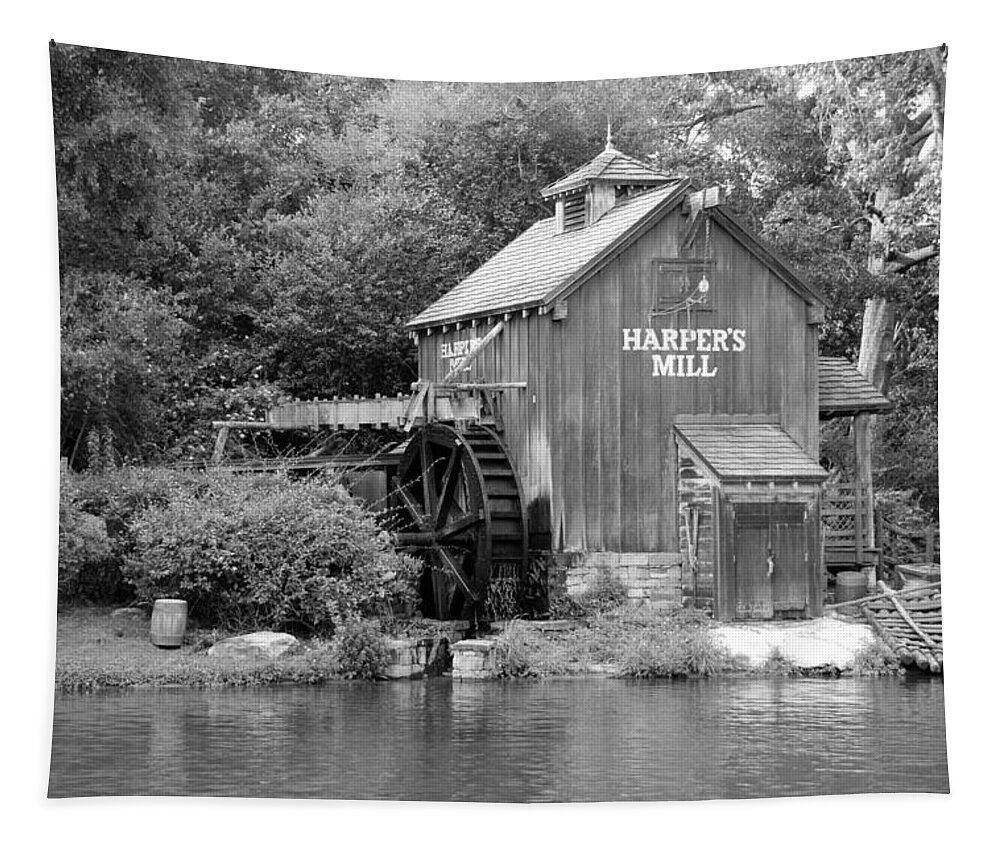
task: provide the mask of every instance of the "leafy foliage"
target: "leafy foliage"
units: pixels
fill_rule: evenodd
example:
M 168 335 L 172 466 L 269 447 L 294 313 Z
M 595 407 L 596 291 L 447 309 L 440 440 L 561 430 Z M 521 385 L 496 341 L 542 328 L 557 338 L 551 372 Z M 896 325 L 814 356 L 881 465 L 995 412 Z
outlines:
M 307 633 L 332 631 L 340 622 L 375 614 L 395 597 L 411 597 L 420 568 L 415 559 L 394 553 L 389 538 L 343 489 L 317 480 L 298 481 L 282 476 L 236 476 L 220 474 L 206 476 L 203 489 L 174 496 L 166 505 L 152 506 L 136 516 L 130 524 L 135 543 L 124 568 L 140 599 L 148 602 L 158 597 L 178 597 L 188 601 L 191 613 L 199 622 L 228 629 L 281 629 Z
M 338 627 L 335 646 L 336 669 L 338 674 L 348 679 L 376 679 L 383 675 L 390 661 L 390 653 L 386 639 L 376 625 L 363 621 L 346 621 Z
M 112 465 L 103 470 L 96 464 L 85 474 L 63 473 L 60 484 L 58 588 L 61 601 L 120 602 L 134 597 L 134 588 L 122 572 L 123 565 L 132 552 L 134 541 L 130 524 L 136 514 L 153 506 L 165 506 L 173 499 L 185 494 L 196 493 L 204 486 L 201 478 L 195 474 L 161 468 L 116 467 Z
M 58 549 L 58 595 L 61 602 L 71 599 L 104 599 L 116 597 L 122 581 L 121 572 L 112 561 L 112 550 L 105 524 L 102 519 L 81 510 L 73 498 L 73 494 L 64 477 L 60 495 Z
M 61 267 L 63 352 L 62 452 L 77 470 L 86 465 L 85 441 L 95 428 L 117 456 L 147 460 L 204 457 L 212 450 L 207 425 L 213 419 L 258 416 L 279 397 L 404 391 L 415 376 L 414 354 L 402 324 L 550 210 L 540 199 L 540 189 L 600 151 L 609 119 L 619 148 L 701 185 L 721 184 L 733 208 L 790 258 L 803 277 L 826 292 L 832 303 L 820 340 L 824 353 L 856 357 L 864 298 L 879 293 L 898 303 L 892 413 L 881 417 L 877 485 L 913 491 L 926 509 L 936 512 L 937 261 L 932 256 L 898 274 L 872 274 L 871 262 L 937 245 L 946 55 L 938 49 L 800 66 L 659 78 L 555 83 L 468 84 L 385 81 L 313 75 L 55 45 L 51 49 Z M 883 247 L 870 237 L 875 222 L 883 223 L 890 241 Z M 877 211 L 873 199 L 885 188 L 892 192 Z
M 579 597 L 578 602 L 585 612 L 598 613 L 619 607 L 625 604 L 628 598 L 628 590 L 624 583 L 616 577 L 612 577 L 609 572 L 601 572 Z

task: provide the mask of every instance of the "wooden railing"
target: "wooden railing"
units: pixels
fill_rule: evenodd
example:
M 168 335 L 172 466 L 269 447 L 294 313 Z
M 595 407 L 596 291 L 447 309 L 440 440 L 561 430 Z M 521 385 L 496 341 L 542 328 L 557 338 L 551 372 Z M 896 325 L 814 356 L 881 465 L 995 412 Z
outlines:
M 831 567 L 840 567 L 878 563 L 881 575 L 889 576 L 897 565 L 917 563 L 940 563 L 940 535 L 938 527 L 929 527 L 925 530 L 906 529 L 885 519 L 876 506 L 874 511 L 875 523 L 875 549 L 868 547 L 868 494 L 854 483 L 843 483 L 825 487 L 822 515 L 826 561 Z
M 868 543 L 868 502 L 871 496 L 854 482 L 827 486 L 824 490 L 822 517 L 827 563 L 835 566 L 852 563 L 863 564 L 873 559 Z
M 940 529 L 934 525 L 922 531 L 907 530 L 885 519 L 879 514 L 877 518 L 877 539 L 880 551 L 880 561 L 883 573 L 887 574 L 899 564 L 928 563 L 940 564 Z

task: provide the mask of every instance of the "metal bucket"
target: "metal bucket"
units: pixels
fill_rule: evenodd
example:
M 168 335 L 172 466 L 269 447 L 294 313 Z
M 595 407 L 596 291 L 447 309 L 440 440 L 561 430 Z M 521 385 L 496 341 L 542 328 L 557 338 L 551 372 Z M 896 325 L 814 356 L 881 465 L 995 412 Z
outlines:
M 844 571 L 837 574 L 836 579 L 835 602 L 840 604 L 865 597 L 868 591 L 868 580 L 864 573 L 856 571 Z
M 182 645 L 185 632 L 187 619 L 187 602 L 179 599 L 160 599 L 155 601 L 151 621 L 151 641 L 155 646 L 165 648 L 176 648 Z

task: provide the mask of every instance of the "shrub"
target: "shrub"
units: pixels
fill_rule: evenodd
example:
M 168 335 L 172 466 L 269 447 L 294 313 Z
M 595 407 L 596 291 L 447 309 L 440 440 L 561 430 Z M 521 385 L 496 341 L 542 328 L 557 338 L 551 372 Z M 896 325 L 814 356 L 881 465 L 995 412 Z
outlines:
M 135 514 L 151 506 L 165 506 L 175 497 L 204 486 L 204 475 L 161 468 L 127 467 L 100 469 L 83 473 L 63 473 L 60 483 L 58 591 L 61 602 L 84 600 L 95 602 L 116 602 L 132 598 L 135 590 L 123 573 L 122 568 L 133 547 L 130 523 Z
M 365 621 L 347 621 L 338 626 L 334 654 L 336 670 L 339 675 L 349 679 L 376 679 L 383 675 L 390 661 L 390 654 L 386 639 L 377 627 Z
M 617 608 L 625 604 L 628 599 L 627 587 L 618 579 L 605 572 L 601 572 L 596 579 L 579 598 L 580 605 L 589 613 L 598 613 Z
M 503 677 L 523 677 L 537 673 L 533 667 L 533 661 L 539 649 L 530 641 L 525 625 L 517 620 L 513 620 L 505 628 L 496 642 L 495 654 L 496 664 L 496 675 Z
M 675 609 L 662 612 L 644 612 L 640 609 L 627 615 L 619 624 L 617 655 L 620 659 L 620 674 L 639 678 L 664 677 L 710 676 L 735 668 L 735 662 L 728 652 L 715 641 L 704 612 L 691 609 Z
M 396 601 L 413 598 L 421 566 L 413 558 L 394 553 L 389 536 L 377 528 L 373 518 L 340 487 L 320 479 L 294 480 L 282 475 L 237 475 L 221 473 L 204 474 L 200 487 L 176 494 L 165 504 L 153 504 L 135 515 L 129 526 L 134 542 L 123 571 L 141 600 L 150 601 L 158 597 L 179 597 L 188 601 L 191 615 L 207 625 L 231 629 L 281 629 L 301 633 L 328 632 L 341 622 L 375 614 Z
M 58 548 L 58 593 L 60 601 L 79 599 L 101 600 L 115 597 L 123 580 L 119 568 L 112 562 L 112 549 L 104 521 L 100 518 L 82 511 L 72 500 L 71 489 L 64 484 L 60 492 Z
M 898 656 L 884 641 L 878 639 L 856 653 L 848 667 L 857 676 L 875 676 L 894 675 L 900 673 L 901 668 Z

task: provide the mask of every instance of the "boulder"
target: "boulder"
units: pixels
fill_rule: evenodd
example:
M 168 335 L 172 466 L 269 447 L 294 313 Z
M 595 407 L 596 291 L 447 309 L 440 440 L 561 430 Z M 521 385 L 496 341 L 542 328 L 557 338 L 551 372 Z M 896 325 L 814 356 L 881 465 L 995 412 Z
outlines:
M 222 660 L 244 662 L 263 662 L 272 661 L 294 650 L 300 643 L 295 637 L 285 633 L 262 631 L 229 638 L 216 643 L 208 651 L 208 655 Z
M 113 631 L 117 637 L 144 638 L 148 636 L 150 628 L 150 616 L 146 610 L 136 607 L 116 608 L 110 616 Z
M 715 641 L 735 656 L 743 656 L 750 668 L 763 668 L 775 652 L 794 668 L 804 669 L 833 667 L 842 670 L 849 668 L 856 654 L 874 641 L 874 633 L 869 626 L 845 621 L 829 616 L 812 620 L 729 623 L 714 628 L 711 633 Z

